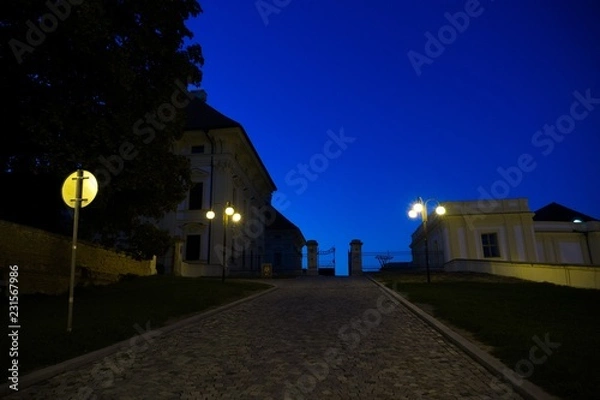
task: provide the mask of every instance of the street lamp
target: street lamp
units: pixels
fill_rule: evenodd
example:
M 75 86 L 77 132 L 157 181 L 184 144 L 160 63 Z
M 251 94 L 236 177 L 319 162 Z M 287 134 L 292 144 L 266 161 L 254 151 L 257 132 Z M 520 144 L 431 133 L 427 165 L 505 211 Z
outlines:
M 234 209 L 228 201 L 224 209 L 223 216 L 223 238 L 222 269 L 222 282 L 226 281 L 225 280 L 225 272 L 227 268 L 227 230 L 230 218 L 234 222 L 238 222 L 241 220 L 241 216 L 238 212 L 237 214 Z M 206 214 L 207 219 L 211 220 L 215 218 L 216 214 L 213 210 L 209 210 Z
M 409 217 L 414 219 L 420 215 L 423 223 L 424 238 L 425 250 L 425 259 L 427 275 L 427 282 L 430 283 L 429 256 L 428 244 L 427 217 L 428 217 L 427 204 L 431 201 L 436 201 L 432 199 L 429 199 L 425 201 L 420 197 L 417 202 L 413 204 L 412 209 L 408 213 Z M 446 209 L 438 203 L 437 207 L 435 209 L 435 213 L 439 215 L 445 215 Z

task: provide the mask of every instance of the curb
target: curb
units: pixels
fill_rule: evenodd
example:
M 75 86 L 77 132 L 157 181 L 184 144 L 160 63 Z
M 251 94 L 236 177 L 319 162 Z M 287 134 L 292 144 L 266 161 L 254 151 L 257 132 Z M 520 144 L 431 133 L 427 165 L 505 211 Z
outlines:
M 121 350 L 133 347 L 130 341 L 138 336 L 136 335 L 122 341 L 60 363 L 32 372 L 27 375 L 20 377 L 18 383 L 19 390 L 16 392 L 9 388 L 10 382 L 0 386 L 0 397 L 8 396 L 19 392 L 35 384 L 49 379 L 61 373 L 76 369 L 119 352 Z M 270 293 L 278 289 L 278 287 L 273 285 L 273 287 L 262 291 L 251 296 L 242 298 L 214 309 L 209 310 L 151 331 L 144 332 L 142 336 L 146 337 L 159 336 L 180 329 L 204 319 L 239 305 Z
M 520 395 L 529 400 L 559 400 L 559 398 L 548 393 L 538 386 L 517 376 L 516 373 L 505 365 L 499 360 L 481 349 L 421 309 L 410 302 L 398 293 L 370 276 L 366 277 L 390 295 L 399 301 L 414 314 L 436 330 L 451 342 L 460 348 L 468 355 L 496 376 L 503 379 Z

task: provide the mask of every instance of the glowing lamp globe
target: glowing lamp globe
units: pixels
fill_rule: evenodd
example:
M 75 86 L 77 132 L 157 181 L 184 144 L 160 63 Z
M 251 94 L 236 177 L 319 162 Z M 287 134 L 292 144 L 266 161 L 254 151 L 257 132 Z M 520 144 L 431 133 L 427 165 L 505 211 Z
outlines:
M 417 204 L 414 204 L 412 210 L 413 210 L 418 213 L 422 212 L 423 210 L 423 204 L 419 203 L 415 203 Z

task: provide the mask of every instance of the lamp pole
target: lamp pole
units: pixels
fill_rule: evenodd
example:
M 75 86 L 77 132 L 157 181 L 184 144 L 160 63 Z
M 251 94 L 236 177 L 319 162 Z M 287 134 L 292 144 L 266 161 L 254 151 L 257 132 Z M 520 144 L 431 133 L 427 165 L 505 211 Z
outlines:
M 423 224 L 424 236 L 425 259 L 427 278 L 427 282 L 430 283 L 430 279 L 429 258 L 428 242 L 427 219 L 427 212 L 426 205 L 423 205 L 423 208 L 421 212 L 421 216 Z
M 423 226 L 424 241 L 425 259 L 427 278 L 427 283 L 431 283 L 430 275 L 429 260 L 428 237 L 428 225 L 427 227 L 428 220 L 427 203 L 434 199 L 429 199 L 425 201 L 420 197 L 417 202 L 414 203 L 411 209 L 408 214 L 410 218 L 417 218 L 420 214 Z M 438 203 L 438 205 L 435 210 L 436 214 L 441 215 L 445 214 L 446 209 Z
M 227 202 L 225 207 L 223 210 L 223 232 L 222 255 L 222 281 L 224 284 L 225 280 L 226 270 L 228 266 L 227 259 L 227 231 L 229 223 L 229 218 L 230 216 L 233 222 L 237 222 L 241 220 L 241 215 L 235 211 L 231 204 Z M 207 219 L 210 221 L 215 218 L 216 214 L 213 210 L 209 210 L 206 214 Z
M 223 258 L 222 279 L 222 283 L 226 282 L 225 281 L 225 278 L 227 266 L 227 233 L 228 221 L 228 217 L 226 213 L 223 213 L 223 255 L 222 253 Z

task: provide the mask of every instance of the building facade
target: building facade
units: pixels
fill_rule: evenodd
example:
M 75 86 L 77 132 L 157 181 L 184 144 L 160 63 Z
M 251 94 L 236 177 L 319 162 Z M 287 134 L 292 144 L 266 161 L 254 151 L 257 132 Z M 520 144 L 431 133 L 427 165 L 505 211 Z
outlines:
M 176 240 L 172 249 L 159 260 L 167 270 L 181 276 L 220 276 L 225 268 L 226 275 L 259 271 L 266 251 L 265 231 L 276 219 L 277 212 L 271 205 L 271 198 L 276 186 L 242 125 L 221 113 L 209 105 L 201 98 L 196 98 L 186 107 L 186 130 L 175 145 L 174 152 L 188 157 L 191 165 L 192 185 L 186 199 L 179 204 L 176 211 L 169 213 L 160 221 L 159 226 L 169 232 Z M 236 223 L 224 213 L 229 204 L 242 219 Z M 214 219 L 207 219 L 207 211 L 214 211 Z
M 482 260 L 519 263 L 565 264 L 574 265 L 600 265 L 600 221 L 584 214 L 556 203 L 552 203 L 536 211 L 530 211 L 526 198 L 513 199 L 448 202 L 443 204 L 447 212 L 441 216 L 432 214 L 429 219 L 427 229 L 427 246 L 430 256 L 430 265 L 444 265 L 454 260 Z M 424 267 L 425 233 L 422 224 L 412 235 L 411 247 L 413 254 L 413 262 Z
M 539 263 L 562 264 L 600 265 L 600 221 L 594 218 L 556 203 L 552 203 L 536 211 L 533 218 L 534 222 L 537 255 Z
M 265 241 L 266 243 L 265 262 L 271 264 L 273 269 L 273 273 L 277 275 L 298 275 L 302 274 L 302 249 L 306 244 L 306 240 L 300 229 L 277 210 L 275 219 L 272 224 L 266 227 Z

